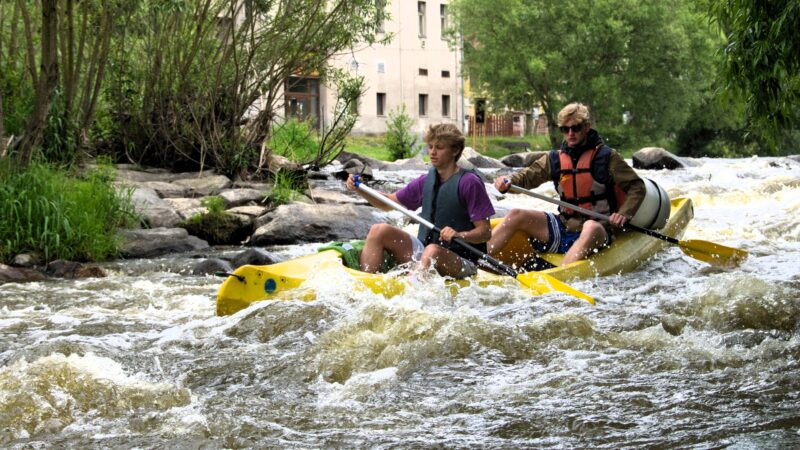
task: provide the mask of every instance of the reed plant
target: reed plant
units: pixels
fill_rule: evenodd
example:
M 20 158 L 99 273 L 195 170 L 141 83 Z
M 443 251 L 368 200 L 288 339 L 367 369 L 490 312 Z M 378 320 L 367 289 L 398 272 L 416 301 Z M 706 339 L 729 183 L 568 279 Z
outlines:
M 120 243 L 116 232 L 118 228 L 134 225 L 137 219 L 130 201 L 131 190 L 118 190 L 113 186 L 114 172 L 110 165 L 102 165 L 79 176 L 45 164 L 33 163 L 22 172 L 5 162 L 0 163 L 0 259 L 7 262 L 17 254 L 28 253 L 38 255 L 46 261 L 61 259 L 80 261 L 94 261 L 103 260 L 117 256 Z

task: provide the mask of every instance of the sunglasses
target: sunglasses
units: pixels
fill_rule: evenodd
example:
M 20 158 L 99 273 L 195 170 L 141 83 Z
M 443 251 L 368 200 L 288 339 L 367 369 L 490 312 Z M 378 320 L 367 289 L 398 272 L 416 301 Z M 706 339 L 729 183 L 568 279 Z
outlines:
M 576 124 L 569 126 L 560 126 L 559 129 L 563 134 L 567 134 L 570 129 L 573 133 L 577 133 L 583 130 L 584 126 L 583 122 L 580 124 Z

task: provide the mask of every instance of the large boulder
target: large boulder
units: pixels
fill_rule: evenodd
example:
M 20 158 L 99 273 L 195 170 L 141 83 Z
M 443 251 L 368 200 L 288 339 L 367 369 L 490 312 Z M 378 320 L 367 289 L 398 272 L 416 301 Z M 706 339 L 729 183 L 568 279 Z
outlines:
M 460 167 L 467 169 L 473 169 L 490 168 L 497 169 L 506 167 L 506 165 L 497 160 L 480 154 L 471 147 L 466 147 L 464 150 L 458 163 Z
M 172 183 L 187 188 L 188 188 L 190 195 L 200 197 L 204 196 L 215 195 L 226 189 L 232 185 L 232 181 L 227 177 L 223 175 L 215 175 L 201 176 L 195 175 L 188 177 L 176 180 Z
M 505 166 L 517 168 L 529 167 L 532 163 L 548 153 L 540 151 L 534 152 L 529 151 L 527 152 L 510 154 L 504 157 L 500 160 Z
M 182 218 L 171 205 L 160 197 L 155 190 L 144 187 L 138 187 L 133 190 L 131 198 L 132 203 L 136 212 L 144 218 L 148 225 L 155 228 L 160 227 L 173 227 L 180 223 Z
M 45 275 L 37 270 L 29 268 L 13 267 L 2 264 L 0 264 L 0 283 L 9 282 L 19 282 L 42 281 L 48 279 Z
M 165 254 L 176 253 L 205 249 L 209 247 L 208 243 L 194 236 L 189 235 L 184 228 L 166 228 L 162 227 L 151 229 L 125 229 L 118 232 L 125 242 L 121 251 L 122 256 L 126 258 L 144 258 L 160 256 Z
M 255 246 L 281 245 L 338 240 L 363 239 L 373 224 L 385 222 L 388 214 L 374 207 L 347 204 L 341 205 L 333 205 L 321 204 L 313 205 L 297 203 L 280 206 L 271 212 L 257 220 L 256 225 L 258 227 L 251 237 L 251 244 Z
M 665 169 L 672 170 L 685 168 L 688 164 L 681 158 L 673 154 L 662 148 L 654 147 L 645 147 L 633 154 L 632 158 L 633 168 L 645 170 L 658 170 Z

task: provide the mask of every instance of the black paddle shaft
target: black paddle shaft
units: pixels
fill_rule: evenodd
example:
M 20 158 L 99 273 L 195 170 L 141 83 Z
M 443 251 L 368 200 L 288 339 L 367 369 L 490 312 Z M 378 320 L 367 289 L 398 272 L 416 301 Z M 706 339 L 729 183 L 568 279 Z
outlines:
M 440 233 L 440 235 L 442 230 L 429 221 L 408 210 L 401 205 L 384 195 L 367 186 L 362 182 L 356 182 L 357 188 L 369 194 L 375 199 L 402 213 L 419 224 Z M 480 260 L 489 264 L 494 268 L 508 275 L 516 278 L 519 274 L 516 270 L 476 248 L 460 238 L 452 239 L 459 245 L 471 252 L 475 255 L 480 257 Z

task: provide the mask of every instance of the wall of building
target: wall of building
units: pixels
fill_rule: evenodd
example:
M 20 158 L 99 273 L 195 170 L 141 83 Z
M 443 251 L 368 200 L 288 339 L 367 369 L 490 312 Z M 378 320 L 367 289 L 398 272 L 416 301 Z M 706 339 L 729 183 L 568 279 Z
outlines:
M 413 0 L 394 0 L 389 3 L 390 19 L 384 25 L 385 32 L 394 34 L 391 44 L 356 47 L 350 52 L 338 56 L 332 63 L 365 78 L 366 90 L 359 103 L 359 117 L 353 131 L 354 134 L 381 134 L 385 132 L 389 114 L 405 103 L 407 114 L 415 120 L 414 132 L 422 133 L 430 123 L 451 122 L 463 128 L 464 107 L 462 79 L 460 75 L 461 48 L 451 48 L 443 37 L 441 7 L 447 8 L 447 1 L 441 0 L 420 2 Z M 321 93 L 324 124 L 329 124 L 335 102 L 335 91 L 323 86 Z M 418 5 L 425 4 L 424 35 L 420 35 Z M 427 109 L 424 115 L 420 114 L 420 94 L 427 95 Z M 378 93 L 385 95 L 385 106 L 382 114 L 378 113 Z M 449 111 L 443 111 L 443 96 L 449 96 Z

